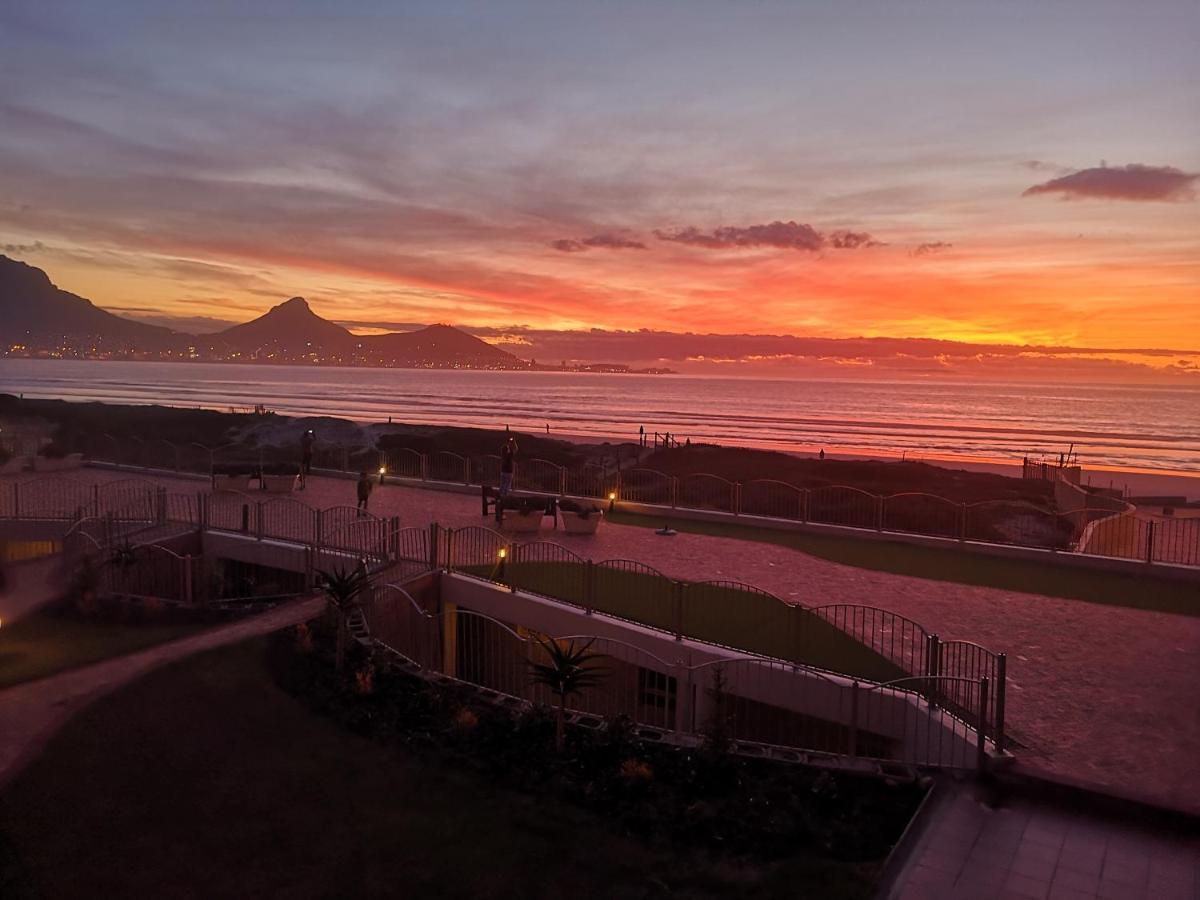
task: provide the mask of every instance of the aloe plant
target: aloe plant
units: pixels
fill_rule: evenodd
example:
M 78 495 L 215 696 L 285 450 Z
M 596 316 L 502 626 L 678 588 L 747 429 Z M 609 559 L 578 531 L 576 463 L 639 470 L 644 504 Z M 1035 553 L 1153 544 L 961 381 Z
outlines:
M 548 639 L 538 638 L 538 642 L 547 655 L 548 663 L 529 663 L 532 683 L 542 685 L 550 689 L 557 697 L 555 745 L 558 752 L 564 748 L 565 709 L 568 698 L 601 683 L 607 675 L 607 669 L 589 664 L 605 656 L 590 649 L 595 639 L 590 639 L 579 647 L 574 640 L 564 644 Z
M 370 585 L 365 566 L 360 564 L 358 568 L 350 569 L 335 568 L 332 572 L 321 571 L 319 582 L 336 620 L 336 646 L 335 667 L 339 673 L 343 670 L 346 650 L 348 627 L 348 616 L 360 605 L 362 592 Z

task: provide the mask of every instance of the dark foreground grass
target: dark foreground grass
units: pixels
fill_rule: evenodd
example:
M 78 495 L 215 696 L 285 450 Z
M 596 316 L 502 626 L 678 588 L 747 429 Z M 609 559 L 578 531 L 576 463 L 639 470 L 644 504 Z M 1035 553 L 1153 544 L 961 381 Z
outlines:
M 0 627 L 0 689 L 53 674 L 122 655 L 196 632 L 205 626 L 192 623 L 153 624 L 147 623 L 126 624 L 103 621 L 93 621 L 46 613 L 34 613 L 12 624 Z
M 675 846 L 627 840 L 590 812 L 555 800 L 497 788 L 475 774 L 460 772 L 360 738 L 313 714 L 275 685 L 264 663 L 263 640 L 208 653 L 155 673 L 87 709 L 50 743 L 40 758 L 0 795 L 0 895 L 6 899 L 33 897 L 403 897 L 436 898 L 867 897 L 874 866 L 804 858 L 771 867 L 721 865 Z
M 619 524 L 658 528 L 667 523 L 678 531 L 776 544 L 845 565 L 948 582 L 983 586 L 1110 605 L 1200 617 L 1200 592 L 1196 584 L 1144 575 L 1105 572 L 1029 560 L 986 556 L 956 549 L 923 546 L 896 541 L 860 539 L 795 531 L 786 531 L 733 523 L 696 521 L 668 516 L 641 516 L 618 510 L 607 517 Z

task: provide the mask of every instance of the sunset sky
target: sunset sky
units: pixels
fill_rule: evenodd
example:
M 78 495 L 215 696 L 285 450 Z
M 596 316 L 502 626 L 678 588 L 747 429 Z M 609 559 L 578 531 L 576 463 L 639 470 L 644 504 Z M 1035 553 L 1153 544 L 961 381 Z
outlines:
M 566 345 L 549 331 L 594 329 L 826 338 L 903 337 L 1093 349 L 1071 359 L 1145 363 L 1183 373 L 1200 365 L 1200 18 L 1196 2 L 942 2 L 252 3 L 66 3 L 7 0 L 0 8 L 0 251 L 46 269 L 56 283 L 113 310 L 200 331 L 249 318 L 291 295 L 303 295 L 324 316 L 365 329 L 445 321 L 556 359 Z M 670 355 L 652 334 L 627 358 L 792 364 L 799 358 L 784 342 L 757 353 L 746 341 L 707 339 Z M 1194 351 L 1146 356 L 1108 352 L 1135 349 Z M 1010 367 L 1029 357 L 1002 352 L 999 365 Z

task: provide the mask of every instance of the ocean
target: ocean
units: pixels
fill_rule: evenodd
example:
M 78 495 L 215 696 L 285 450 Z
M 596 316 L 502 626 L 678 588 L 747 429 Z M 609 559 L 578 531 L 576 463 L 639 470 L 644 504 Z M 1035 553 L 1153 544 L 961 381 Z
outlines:
M 722 377 L 387 369 L 348 369 L 195 363 L 107 362 L 0 359 L 0 392 L 36 397 L 229 409 L 263 404 L 280 413 L 336 416 L 368 422 L 388 421 L 515 429 L 583 438 L 636 440 L 639 427 L 691 440 L 783 450 L 915 457 L 930 460 L 1019 462 L 1023 456 L 1055 460 L 1072 445 L 1083 465 L 1132 470 L 1200 471 L 1200 386 L 1168 386 L 870 381 L 801 381 Z

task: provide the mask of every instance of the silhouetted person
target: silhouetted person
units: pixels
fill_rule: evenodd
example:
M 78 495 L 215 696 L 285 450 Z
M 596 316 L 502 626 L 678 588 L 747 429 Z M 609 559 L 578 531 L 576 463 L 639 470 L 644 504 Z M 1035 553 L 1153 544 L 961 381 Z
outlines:
M 516 457 L 518 451 L 517 444 L 514 438 L 510 436 L 501 448 L 500 477 L 500 483 L 499 492 L 501 496 L 507 496 L 511 490 L 515 471 Z
M 306 478 L 311 472 L 312 460 L 315 442 L 315 433 L 310 429 L 305 431 L 301 437 L 300 443 L 301 447 L 301 488 L 306 487 Z
M 820 460 L 824 460 L 825 458 L 825 452 L 823 448 L 819 451 L 818 459 Z
M 642 448 L 646 446 L 646 439 L 644 426 L 639 426 L 639 444 Z
M 357 482 L 357 507 L 361 514 L 367 511 L 369 497 L 372 491 L 373 485 L 367 472 L 365 470 L 360 472 L 360 476 Z

